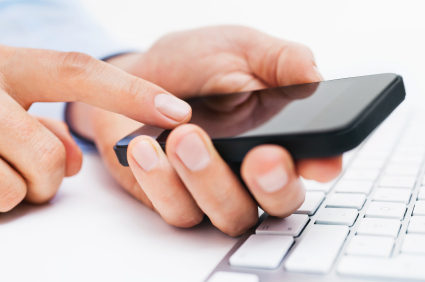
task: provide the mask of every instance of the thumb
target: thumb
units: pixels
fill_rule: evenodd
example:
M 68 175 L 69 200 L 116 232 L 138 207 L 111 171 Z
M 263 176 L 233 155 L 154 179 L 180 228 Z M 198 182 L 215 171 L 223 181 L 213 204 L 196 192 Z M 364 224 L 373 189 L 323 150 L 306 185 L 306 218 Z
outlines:
M 80 101 L 103 109 L 121 114 L 143 123 L 165 128 L 173 128 L 179 124 L 189 121 L 191 116 L 191 109 L 189 105 L 158 86 L 149 82 L 131 75 L 113 66 L 84 54 L 75 52 L 67 53 L 46 50 L 19 48 L 0 46 L 0 83 L 11 96 L 26 109 L 34 102 L 62 102 Z
M 244 52 L 251 69 L 254 74 L 269 85 L 274 87 L 323 81 L 323 78 L 317 69 L 314 56 L 311 50 L 304 45 L 276 38 L 252 29 L 247 29 L 245 33 L 241 33 L 240 37 L 245 47 Z

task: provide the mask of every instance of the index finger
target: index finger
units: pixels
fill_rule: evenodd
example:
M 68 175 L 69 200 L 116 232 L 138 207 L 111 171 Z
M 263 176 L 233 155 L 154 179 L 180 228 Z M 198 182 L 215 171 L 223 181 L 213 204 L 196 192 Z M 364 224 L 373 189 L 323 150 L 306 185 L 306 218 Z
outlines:
M 164 128 L 172 128 L 181 123 L 187 122 L 191 116 L 191 109 L 189 105 L 158 86 L 149 82 L 131 75 L 113 66 L 82 53 L 70 52 L 66 53 L 47 50 L 8 47 L 0 45 L 0 76 L 3 80 L 5 90 L 27 110 L 33 102 L 63 102 L 80 101 L 103 109 L 121 114 L 144 123 Z

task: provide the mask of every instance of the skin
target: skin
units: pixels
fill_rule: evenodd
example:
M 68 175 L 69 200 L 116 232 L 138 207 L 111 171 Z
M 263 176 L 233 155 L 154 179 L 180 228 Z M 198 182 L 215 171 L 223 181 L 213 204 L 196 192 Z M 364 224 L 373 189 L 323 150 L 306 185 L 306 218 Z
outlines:
M 129 54 L 114 58 L 105 63 L 83 54 L 0 46 L 0 163 L 0 212 L 7 212 L 23 200 L 37 204 L 45 203 L 54 196 L 64 177 L 74 175 L 81 169 L 82 153 L 71 137 L 65 124 L 58 121 L 30 116 L 27 111 L 33 102 L 74 102 L 70 109 L 71 124 L 79 133 L 95 142 L 106 166 L 121 186 L 146 205 L 160 214 L 165 221 L 178 227 L 190 227 L 199 223 L 205 214 L 209 216 L 213 224 L 227 234 L 235 236 L 243 233 L 257 221 L 257 205 L 215 150 L 208 135 L 199 127 L 187 123 L 191 117 L 190 108 L 176 119 L 155 106 L 155 98 L 160 94 L 174 95 L 182 99 L 212 93 L 227 93 L 276 86 L 321 81 L 311 51 L 302 45 L 274 38 L 249 28 L 229 26 L 207 28 L 171 34 L 162 38 L 144 54 Z M 242 164 L 241 173 L 248 187 L 262 208 L 269 214 L 284 217 L 290 214 L 302 204 L 305 193 L 298 176 L 326 182 L 338 175 L 341 169 L 341 157 L 318 160 L 305 160 L 295 163 L 284 148 L 264 144 L 255 148 L 248 153 Z M 152 137 L 139 136 L 131 142 L 129 149 L 130 168 L 121 167 L 112 149 L 116 141 L 139 127 L 142 123 L 173 130 L 168 139 L 165 155 Z M 189 134 L 196 134 L 211 158 L 208 165 L 197 171 L 189 171 L 176 152 L 177 144 Z M 135 144 L 146 139 L 158 155 L 158 162 L 150 171 L 143 171 L 131 154 Z M 277 167 L 283 168 L 287 175 L 287 183 L 272 193 L 266 193 L 258 184 L 258 177 L 268 173 Z M 212 108 L 227 111 L 247 100 L 228 100 L 223 94 L 223 100 L 211 104 Z
M 120 115 L 81 103 L 74 103 L 71 108 L 72 124 L 79 133 L 95 142 L 107 168 L 121 186 L 144 204 L 158 213 L 167 223 L 180 227 L 191 227 L 201 222 L 205 213 L 217 228 L 232 236 L 240 235 L 257 222 L 257 205 L 213 147 L 209 136 L 199 127 L 191 124 L 181 125 L 174 129 L 168 137 L 165 154 L 154 139 L 147 136 L 139 136 L 130 143 L 128 150 L 129 169 L 120 165 L 112 148 L 117 141 L 142 125 L 138 122 Z M 219 26 L 175 33 L 163 37 L 144 54 L 128 54 L 110 59 L 109 63 L 134 75 L 157 85 L 183 99 L 214 93 L 230 93 L 272 87 L 314 82 L 322 80 L 316 66 L 313 54 L 306 46 L 275 38 L 249 28 L 236 26 Z M 241 174 L 250 191 L 260 206 L 270 215 L 286 217 L 300 207 L 304 200 L 305 190 L 300 180 L 300 176 L 322 182 L 330 181 L 341 172 L 342 158 L 314 159 L 295 162 L 284 148 L 273 145 L 263 145 L 250 150 L 242 163 Z M 211 159 L 205 168 L 195 171 L 189 170 L 175 151 L 182 139 L 191 134 L 197 134 Z M 146 141 L 154 148 L 159 160 L 152 169 L 147 171 L 140 167 L 132 154 L 134 147 L 140 141 Z M 256 105 L 248 95 L 235 99 L 227 99 L 224 94 L 222 100 L 209 102 L 206 106 L 213 110 L 222 111 L 227 114 L 237 108 L 252 110 Z M 287 175 L 287 183 L 272 193 L 265 192 L 259 185 L 258 178 L 277 168 L 283 168 Z M 244 114 L 244 109 L 236 114 Z
M 74 175 L 81 169 L 82 153 L 70 135 L 67 127 L 63 122 L 30 116 L 27 111 L 33 102 L 80 101 L 94 106 L 125 115 L 137 121 L 168 128 L 172 128 L 179 124 L 187 122 L 190 118 L 191 112 L 181 120 L 175 121 L 164 115 L 154 106 L 155 96 L 166 91 L 158 86 L 129 74 L 111 65 L 80 53 L 66 53 L 44 50 L 21 48 L 14 48 L 0 45 L 0 204 L 0 212 L 7 212 L 23 200 L 37 204 L 45 203 L 54 196 L 64 177 Z

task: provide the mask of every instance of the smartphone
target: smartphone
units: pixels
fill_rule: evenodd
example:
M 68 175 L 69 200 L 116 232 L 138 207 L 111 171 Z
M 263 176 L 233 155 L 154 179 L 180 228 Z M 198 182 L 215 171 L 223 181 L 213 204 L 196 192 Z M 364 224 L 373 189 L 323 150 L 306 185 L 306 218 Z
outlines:
M 402 77 L 395 74 L 387 73 L 304 84 L 270 88 L 245 92 L 204 96 L 186 100 L 192 106 L 192 117 L 190 123 L 197 124 L 209 134 L 215 147 L 224 160 L 229 163 L 240 163 L 249 150 L 261 144 L 274 144 L 282 146 L 288 150 L 294 159 L 333 157 L 357 147 L 405 98 L 405 90 Z M 139 135 L 148 135 L 157 140 L 164 150 L 169 131 L 155 127 L 145 125 L 117 142 L 114 149 L 121 165 L 127 166 L 127 146 L 132 139 Z

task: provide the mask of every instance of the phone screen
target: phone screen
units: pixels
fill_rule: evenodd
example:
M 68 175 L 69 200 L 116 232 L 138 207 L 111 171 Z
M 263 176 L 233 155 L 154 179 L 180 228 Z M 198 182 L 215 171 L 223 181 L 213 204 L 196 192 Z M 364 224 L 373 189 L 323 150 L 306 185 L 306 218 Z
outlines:
M 190 123 L 196 124 L 205 130 L 212 139 L 280 135 L 305 133 L 326 132 L 342 128 L 351 122 L 398 77 L 394 74 L 380 74 L 367 76 L 288 86 L 239 93 L 214 95 L 194 98 L 186 101 L 192 106 L 192 117 Z M 170 131 L 144 125 L 142 128 L 127 137 L 131 139 L 138 135 L 143 134 L 152 136 L 160 142 L 165 142 Z M 117 144 L 129 142 L 126 137 Z

